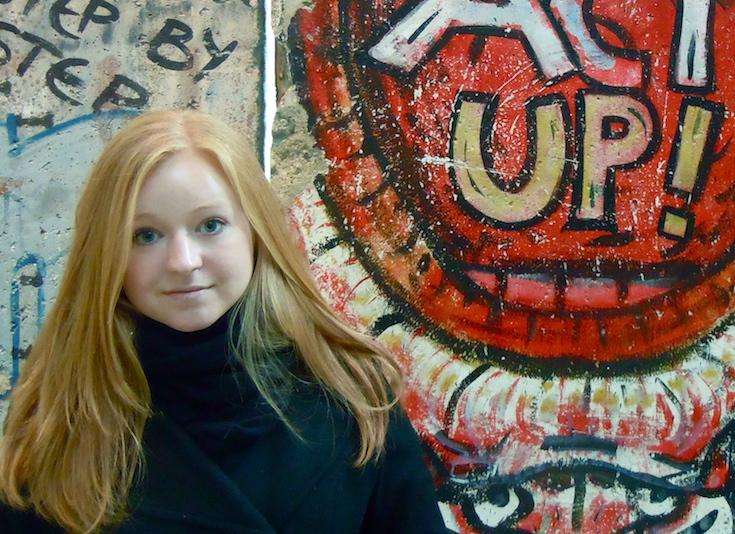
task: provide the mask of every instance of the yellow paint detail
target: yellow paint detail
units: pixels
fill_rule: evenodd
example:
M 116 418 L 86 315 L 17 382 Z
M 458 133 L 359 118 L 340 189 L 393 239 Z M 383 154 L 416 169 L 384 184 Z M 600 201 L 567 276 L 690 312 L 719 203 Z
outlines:
M 707 383 L 711 386 L 716 388 L 720 386 L 722 382 L 723 376 L 722 371 L 716 366 L 712 365 L 704 369 L 702 376 Z
M 632 408 L 636 407 L 640 405 L 643 397 L 639 390 L 629 390 L 626 394 L 623 401 L 626 408 Z
M 644 411 L 653 407 L 655 402 L 655 398 L 653 395 L 645 394 L 641 396 L 639 403 L 640 406 Z
M 402 348 L 402 336 L 400 332 L 395 332 L 390 330 L 385 332 L 379 336 L 379 339 L 383 345 L 384 345 L 389 349 L 394 352 L 396 352 Z
M 670 212 L 666 212 L 663 227 L 663 231 L 667 234 L 677 236 L 682 238 L 686 236 L 687 230 L 689 223 L 688 219 Z
M 453 372 L 449 372 L 444 375 L 441 380 L 437 385 L 439 390 L 443 393 L 447 393 L 456 387 L 458 383 L 458 378 L 457 374 Z
M 677 376 L 672 377 L 666 382 L 671 391 L 678 395 L 684 394 L 686 390 L 686 386 L 685 381 L 681 376 L 675 375 Z
M 542 400 L 539 405 L 539 420 L 550 422 L 556 419 L 557 413 L 558 405 L 556 401 L 553 397 L 548 396 L 543 399 Z
M 617 410 L 620 405 L 620 400 L 616 394 L 606 388 L 598 388 L 592 394 L 592 401 L 601 406 L 609 410 Z
M 482 157 L 480 138 L 482 119 L 486 104 L 464 101 L 460 106 L 452 144 L 454 161 L 453 165 L 461 192 L 467 202 L 492 219 L 506 223 L 517 223 L 529 220 L 538 215 L 550 202 L 562 181 L 565 159 L 565 141 L 563 135 L 554 135 L 555 131 L 565 131 L 561 105 L 557 103 L 537 107 L 535 111 L 536 125 L 536 146 L 528 148 L 535 151 L 536 159 L 529 182 L 520 190 L 514 193 L 501 190 L 487 174 L 497 172 L 493 169 L 485 169 Z
M 700 164 L 702 160 L 710 125 L 712 121 L 713 113 L 706 109 L 691 104 L 687 106 L 683 123 L 681 127 L 680 144 L 678 148 L 678 157 L 672 180 L 672 186 L 683 191 L 693 191 L 695 184 Z
M 578 405 L 581 403 L 582 397 L 581 393 L 580 393 L 576 391 L 570 394 L 568 399 L 570 404 L 574 405 Z

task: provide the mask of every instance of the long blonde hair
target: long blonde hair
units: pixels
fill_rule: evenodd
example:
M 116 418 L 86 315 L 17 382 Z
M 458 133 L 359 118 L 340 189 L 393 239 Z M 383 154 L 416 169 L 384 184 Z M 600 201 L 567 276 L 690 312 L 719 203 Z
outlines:
M 294 376 L 270 362 L 280 347 L 291 344 L 310 378 L 350 411 L 359 429 L 360 442 L 355 462 L 358 467 L 379 456 L 384 446 L 389 414 L 400 387 L 400 372 L 389 354 L 374 341 L 342 323 L 319 294 L 287 226 L 279 202 L 245 140 L 227 125 L 208 115 L 193 111 L 148 112 L 127 124 L 107 146 L 93 168 L 77 208 L 74 237 L 56 301 L 32 349 L 13 394 L 0 447 L 0 497 L 12 507 L 29 508 L 71 532 L 90 533 L 124 519 L 128 494 L 143 466 L 142 432 L 150 415 L 150 391 L 134 346 L 135 315 L 121 290 L 132 241 L 135 203 L 143 181 L 166 157 L 181 150 L 195 147 L 216 160 L 253 228 L 256 242 L 256 260 L 253 279 L 235 309 L 241 330 L 234 333 L 234 348 L 263 396 L 284 419 L 287 410 L 273 392 L 273 383 L 294 380 Z

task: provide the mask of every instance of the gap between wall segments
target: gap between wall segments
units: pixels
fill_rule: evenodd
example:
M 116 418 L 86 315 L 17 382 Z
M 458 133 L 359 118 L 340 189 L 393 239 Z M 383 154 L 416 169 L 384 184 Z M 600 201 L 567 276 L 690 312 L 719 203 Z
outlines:
M 262 0 L 264 12 L 264 29 L 265 33 L 264 50 L 263 99 L 264 103 L 263 116 L 263 167 L 266 178 L 271 181 L 271 153 L 273 141 L 273 126 L 276 112 L 277 102 L 275 79 L 275 34 L 272 25 L 272 0 Z

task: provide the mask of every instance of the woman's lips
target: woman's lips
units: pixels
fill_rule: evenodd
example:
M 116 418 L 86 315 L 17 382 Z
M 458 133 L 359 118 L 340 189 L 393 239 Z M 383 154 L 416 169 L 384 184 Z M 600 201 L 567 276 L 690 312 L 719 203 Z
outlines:
M 180 288 L 176 289 L 167 291 L 163 291 L 165 295 L 178 298 L 194 298 L 204 293 L 205 290 L 209 289 L 214 286 L 190 286 L 192 287 Z

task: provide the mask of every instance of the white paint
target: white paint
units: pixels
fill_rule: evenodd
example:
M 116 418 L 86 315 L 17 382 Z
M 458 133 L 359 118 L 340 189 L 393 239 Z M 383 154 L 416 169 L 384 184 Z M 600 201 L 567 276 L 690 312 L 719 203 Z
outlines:
M 636 502 L 641 511 L 648 516 L 661 516 L 669 513 L 673 511 L 676 503 L 673 497 L 669 497 L 659 502 L 654 502 L 651 498 L 651 489 L 645 489 L 641 491 Z
M 450 28 L 494 28 L 519 31 L 524 34 L 539 66 L 547 78 L 555 78 L 576 70 L 561 42 L 539 2 L 532 0 L 510 0 L 502 5 L 471 0 L 455 0 L 448 2 L 441 0 L 425 0 L 419 4 L 394 26 L 367 54 L 379 62 L 408 71 L 412 70 L 433 48 Z
M 497 527 L 515 512 L 520 504 L 520 500 L 517 495 L 515 489 L 508 488 L 509 499 L 505 506 L 497 506 L 488 502 L 474 503 L 475 510 L 478 516 L 484 524 L 490 527 Z
M 263 114 L 263 165 L 266 178 L 270 181 L 271 177 L 271 156 L 273 141 L 273 127 L 275 119 L 277 104 L 277 99 L 275 79 L 276 64 L 275 57 L 275 35 L 272 24 L 272 0 L 263 0 L 264 18 L 264 61 L 263 84 L 264 105 Z
M 551 0 L 550 6 L 555 12 L 556 17 L 567 33 L 574 37 L 569 39 L 569 43 L 575 49 L 580 61 L 580 68 L 589 76 L 606 85 L 613 86 L 632 87 L 639 86 L 643 79 L 643 66 L 640 60 L 634 60 L 614 56 L 601 48 L 593 38 L 584 20 L 581 0 L 572 1 L 566 0 Z
M 567 32 L 576 37 L 577 42 L 572 41 L 573 45 L 580 55 L 600 68 L 609 70 L 614 68 L 615 64 L 615 58 L 600 48 L 591 37 L 583 19 L 583 15 L 582 8 L 579 2 L 574 2 L 566 0 L 551 0 L 550 6 L 558 11 L 558 17 Z
M 683 6 L 681 15 L 682 25 L 677 45 L 676 63 L 674 67 L 675 81 L 679 85 L 695 87 L 706 87 L 709 78 L 708 65 L 709 61 L 708 52 L 711 53 L 707 45 L 711 37 L 708 33 L 708 20 L 710 12 L 710 4 L 715 0 L 683 0 L 679 6 Z M 689 49 L 693 43 L 692 70 L 690 78 L 688 64 Z

